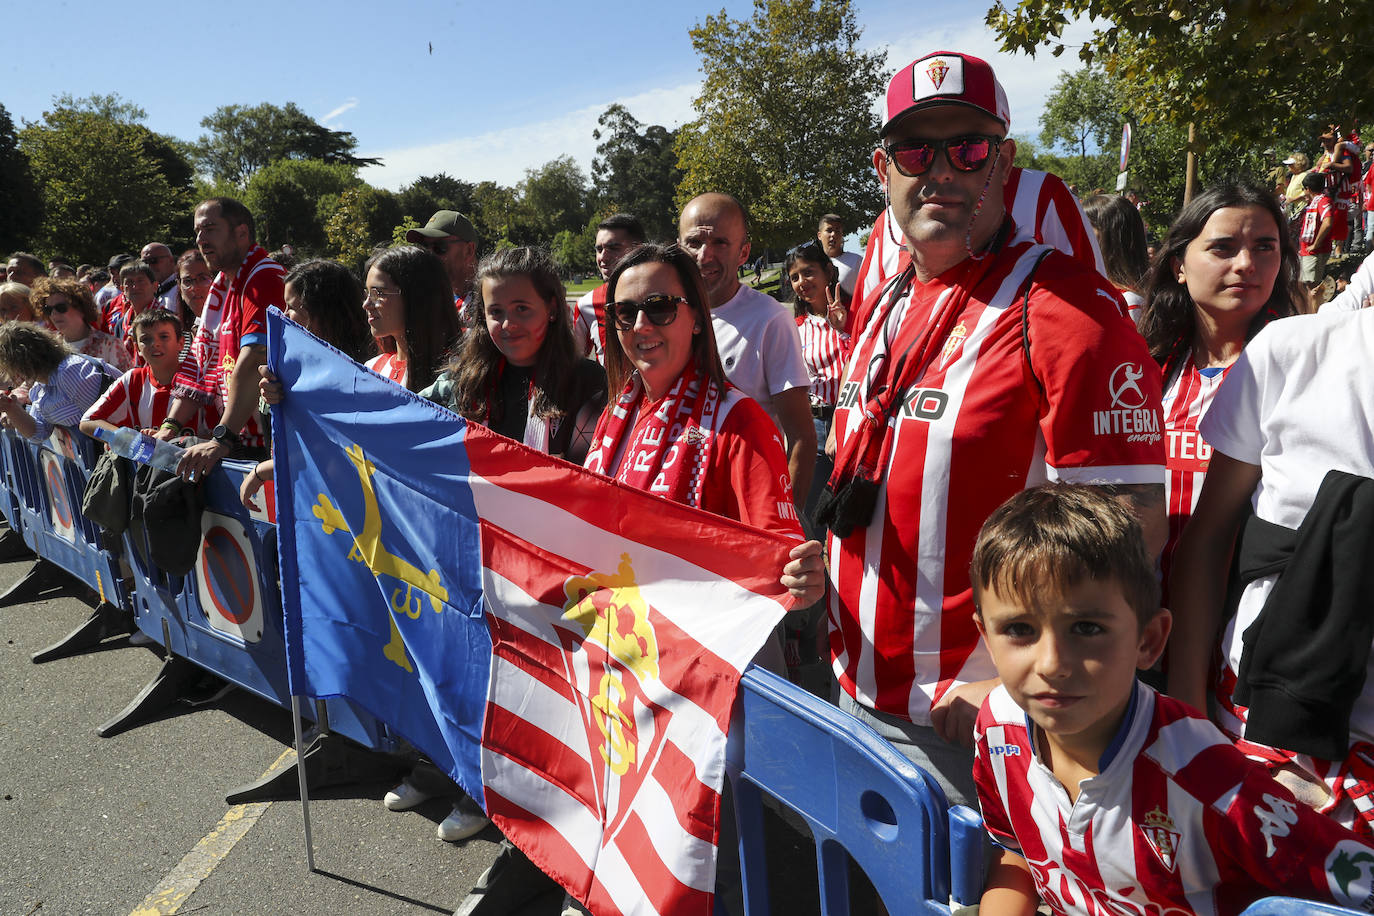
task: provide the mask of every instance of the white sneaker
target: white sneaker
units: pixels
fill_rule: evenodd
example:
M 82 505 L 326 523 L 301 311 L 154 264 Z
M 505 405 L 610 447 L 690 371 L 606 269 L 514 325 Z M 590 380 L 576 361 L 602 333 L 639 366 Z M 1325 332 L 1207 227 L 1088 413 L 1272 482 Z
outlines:
M 393 811 L 405 811 L 414 808 L 429 799 L 431 795 L 413 787 L 409 782 L 403 781 L 384 796 L 384 804 L 387 809 Z
M 439 838 L 447 842 L 459 842 L 475 835 L 483 830 L 491 821 L 479 810 L 469 811 L 461 804 L 455 804 L 451 812 L 438 826 L 436 832 Z

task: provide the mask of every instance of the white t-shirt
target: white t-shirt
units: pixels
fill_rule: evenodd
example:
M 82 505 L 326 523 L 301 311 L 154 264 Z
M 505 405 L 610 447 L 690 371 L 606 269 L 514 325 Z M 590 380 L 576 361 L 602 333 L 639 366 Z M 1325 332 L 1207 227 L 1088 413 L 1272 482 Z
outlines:
M 771 409 L 771 397 L 793 388 L 809 388 L 810 381 L 802 353 L 800 338 L 791 310 L 764 293 L 742 284 L 736 294 L 725 304 L 712 310 L 713 327 L 719 355 L 728 380 L 757 402 L 777 422 L 778 418 Z
M 837 270 L 837 278 L 839 287 L 847 294 L 852 296 L 857 272 L 862 262 L 862 255 L 848 251 L 844 251 L 838 256 L 831 259 Z
M 1202 435 L 1215 451 L 1261 468 L 1263 474 L 1252 498 L 1256 516 L 1295 529 L 1303 522 L 1326 472 L 1335 469 L 1374 478 L 1374 375 L 1368 371 L 1374 348 L 1374 312 L 1363 310 L 1353 313 L 1299 316 L 1273 322 L 1255 337 L 1232 366 L 1200 425 Z M 1243 648 L 1242 635 L 1258 615 L 1278 577 L 1269 575 L 1247 585 L 1222 641 L 1232 672 L 1238 669 Z M 1374 741 L 1374 690 L 1366 689 L 1350 716 L 1350 740 Z

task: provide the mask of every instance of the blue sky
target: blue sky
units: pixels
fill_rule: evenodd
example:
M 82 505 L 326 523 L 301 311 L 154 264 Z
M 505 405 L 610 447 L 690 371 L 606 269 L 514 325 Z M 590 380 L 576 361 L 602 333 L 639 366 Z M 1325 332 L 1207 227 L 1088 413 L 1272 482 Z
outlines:
M 701 72 L 687 32 L 721 4 L 505 2 L 411 0 L 284 3 L 268 6 L 147 3 L 120 13 L 92 0 L 46 0 L 32 40 L 9 40 L 0 61 L 0 100 L 17 122 L 39 119 L 56 94 L 117 93 L 147 110 L 149 128 L 192 141 L 201 135 L 200 119 L 221 105 L 294 102 L 316 119 L 357 136 L 362 155 L 383 157 L 384 165 L 362 173 L 374 185 L 395 189 L 421 175 L 443 171 L 463 180 L 514 183 L 529 169 L 566 152 L 588 170 L 596 145 L 590 134 L 601 111 L 619 101 L 641 121 L 674 127 L 688 119 Z M 1035 59 L 1000 54 L 982 22 L 989 0 L 963 4 L 885 0 L 856 0 L 864 47 L 886 49 L 892 69 L 931 49 L 965 50 L 991 60 L 1010 97 L 1013 136 L 1035 136 L 1043 100 L 1062 70 L 1078 66 L 1072 51 L 1057 60 L 1044 53 Z M 56 39 L 47 27 L 58 22 L 84 31 L 88 37 Z M 753 4 L 731 0 L 722 5 L 736 19 L 749 15 Z

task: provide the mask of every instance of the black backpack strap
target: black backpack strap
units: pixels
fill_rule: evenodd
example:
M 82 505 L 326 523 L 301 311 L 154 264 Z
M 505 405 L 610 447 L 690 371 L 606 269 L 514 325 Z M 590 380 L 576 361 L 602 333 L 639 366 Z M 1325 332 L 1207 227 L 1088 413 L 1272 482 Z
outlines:
M 1047 394 L 1045 387 L 1036 374 L 1031 361 L 1029 326 L 1029 302 L 1034 276 L 1043 262 L 1055 249 L 1049 248 L 1039 254 L 1026 279 L 1024 293 L 1022 299 L 1022 340 L 1023 352 L 1027 368 L 1040 389 L 1043 397 Z

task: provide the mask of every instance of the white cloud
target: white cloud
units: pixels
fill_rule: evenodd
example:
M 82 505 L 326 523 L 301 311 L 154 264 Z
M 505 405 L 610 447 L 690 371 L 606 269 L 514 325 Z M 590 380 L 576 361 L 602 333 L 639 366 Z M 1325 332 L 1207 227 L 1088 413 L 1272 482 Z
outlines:
M 331 126 L 330 122 L 345 113 L 358 106 L 360 100 L 356 97 L 351 97 L 321 118 L 320 122 L 326 126 Z
M 372 185 L 396 190 L 420 176 L 443 172 L 468 182 L 488 180 L 511 186 L 523 178 L 526 169 L 535 168 L 560 155 L 570 155 L 589 173 L 597 142 L 592 136 L 599 117 L 614 101 L 624 105 L 640 122 L 674 128 L 693 118 L 692 99 L 699 90 L 698 82 L 654 90 L 628 97 L 612 99 L 555 117 L 524 125 L 417 146 L 363 151 L 360 155 L 382 158 L 383 165 L 369 167 L 361 174 Z

